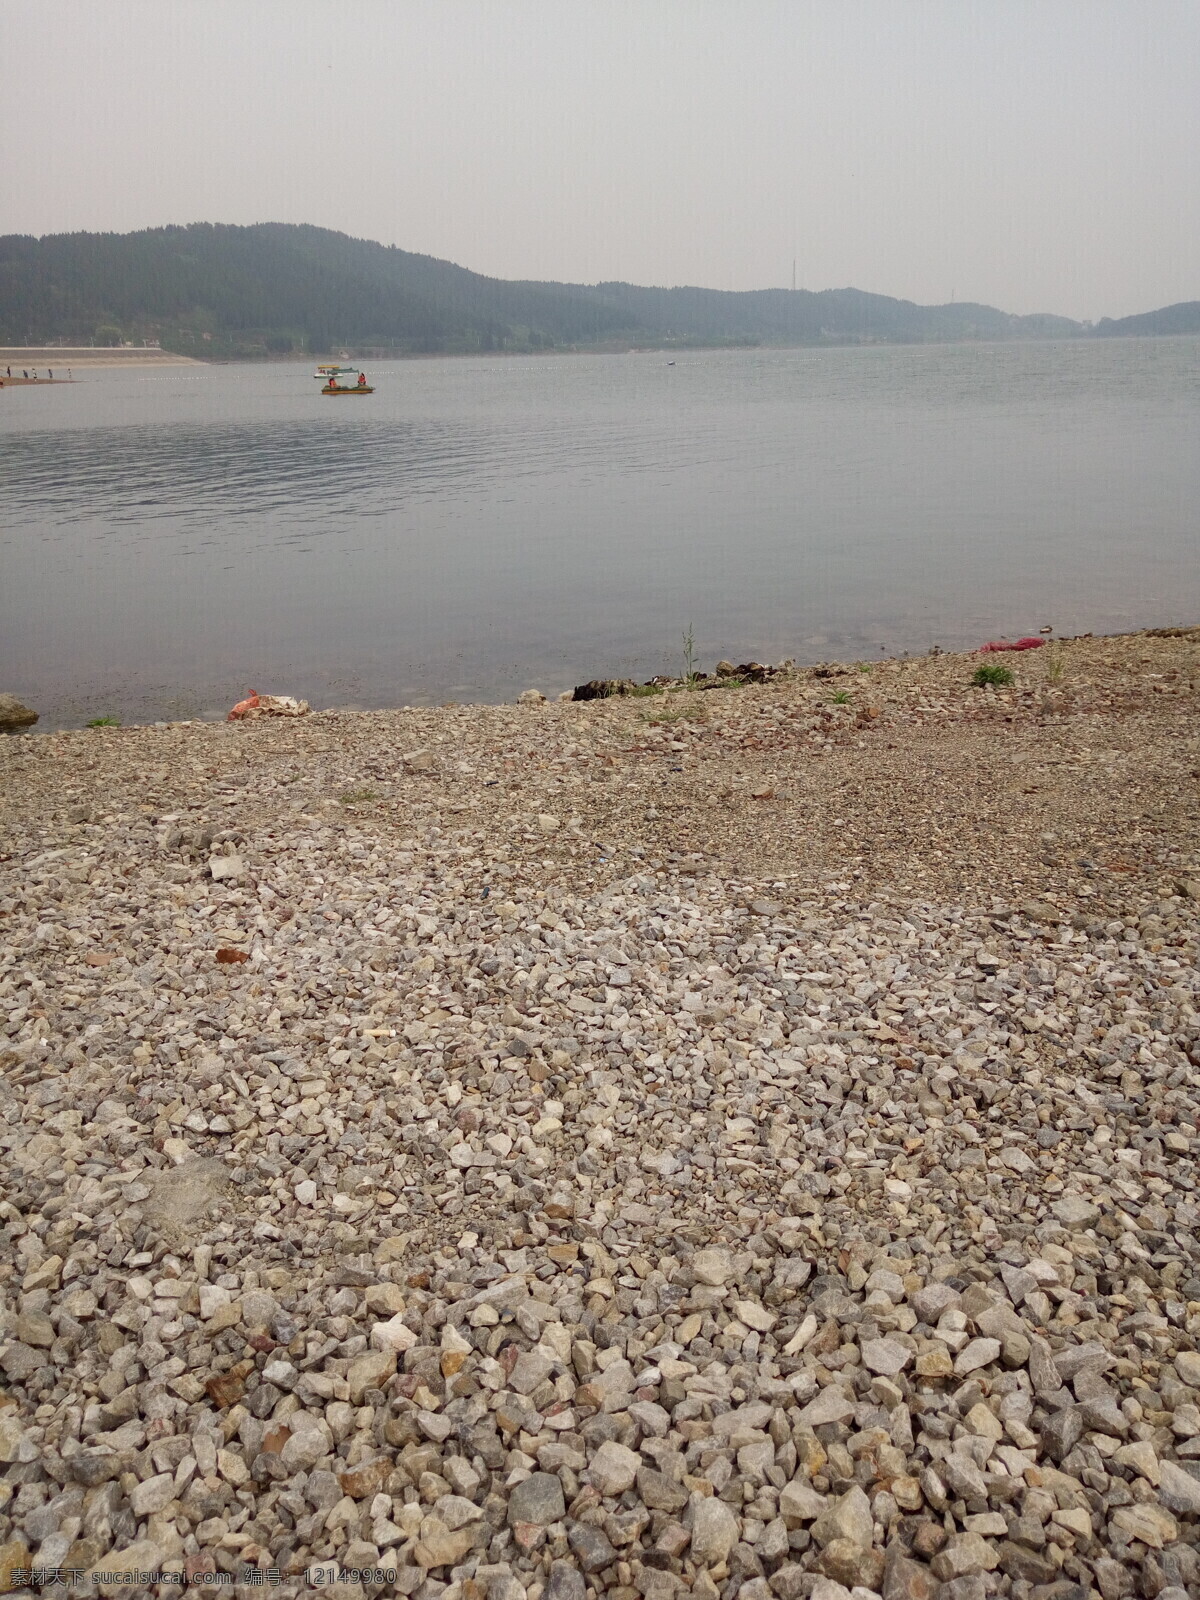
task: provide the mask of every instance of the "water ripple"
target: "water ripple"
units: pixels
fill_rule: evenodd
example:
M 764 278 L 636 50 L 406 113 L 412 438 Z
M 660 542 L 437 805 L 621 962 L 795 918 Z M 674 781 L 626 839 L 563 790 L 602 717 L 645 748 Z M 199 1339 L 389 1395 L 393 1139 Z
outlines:
M 1160 340 L 1038 345 L 680 354 L 671 368 L 657 356 L 383 364 L 370 401 L 328 403 L 301 367 L 213 367 L 175 379 L 111 371 L 56 389 L 12 391 L 1 408 L 0 682 L 43 710 L 43 727 L 88 714 L 153 715 L 184 697 L 217 706 L 253 682 L 324 700 L 389 703 L 418 683 L 435 699 L 466 682 L 478 697 L 504 696 L 539 679 L 547 690 L 615 669 L 645 675 L 676 665 L 678 634 L 693 621 L 703 659 L 952 647 L 1053 622 L 1062 631 L 1103 631 L 1200 615 L 1193 508 L 1200 496 L 1198 341 Z

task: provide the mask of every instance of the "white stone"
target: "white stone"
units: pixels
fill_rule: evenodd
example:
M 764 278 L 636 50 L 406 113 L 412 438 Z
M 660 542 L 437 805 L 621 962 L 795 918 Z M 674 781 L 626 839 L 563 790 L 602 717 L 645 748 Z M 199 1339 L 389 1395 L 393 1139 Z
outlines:
M 767 1332 L 775 1326 L 777 1318 L 758 1303 L 750 1300 L 741 1300 L 736 1303 L 737 1315 L 746 1326 L 760 1332 Z
M 413 1348 L 419 1342 L 416 1333 L 405 1324 L 403 1313 L 398 1313 L 390 1319 L 376 1323 L 371 1327 L 370 1340 L 371 1347 L 378 1351 L 386 1351 L 403 1352 Z
M 695 1252 L 690 1258 L 688 1263 L 698 1282 L 715 1287 L 721 1287 L 727 1282 L 733 1271 L 730 1253 L 725 1249 L 714 1247 Z
M 691 1503 L 691 1533 L 690 1556 L 699 1565 L 705 1567 L 716 1566 L 727 1558 L 738 1538 L 738 1519 L 724 1501 L 714 1497 L 699 1498 L 694 1496 Z
M 884 1376 L 893 1377 L 905 1368 L 914 1358 L 915 1353 L 894 1339 L 883 1338 L 864 1342 L 861 1348 L 862 1360 L 869 1370 Z
M 615 1441 L 608 1440 L 602 1443 L 589 1465 L 588 1476 L 594 1487 L 604 1496 L 618 1496 L 633 1485 L 641 1462 L 638 1454 Z

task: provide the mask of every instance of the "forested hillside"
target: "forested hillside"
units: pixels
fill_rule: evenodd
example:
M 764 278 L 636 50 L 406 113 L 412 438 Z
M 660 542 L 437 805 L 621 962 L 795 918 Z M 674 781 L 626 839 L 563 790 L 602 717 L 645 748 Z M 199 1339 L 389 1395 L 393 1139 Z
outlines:
M 311 226 L 194 224 L 132 233 L 0 237 L 0 343 L 33 345 L 53 341 L 112 343 L 158 338 L 167 349 L 208 358 L 310 352 L 460 352 L 633 345 L 811 344 L 1073 336 L 1086 330 L 1081 324 L 1056 316 L 1013 316 L 985 305 L 957 304 L 929 307 L 856 290 L 726 292 L 696 288 L 645 288 L 618 282 L 593 286 L 497 280 L 439 260 Z M 1184 306 L 1151 317 L 1197 310 Z M 1124 324 L 1110 324 L 1102 332 L 1124 331 Z
M 1153 311 L 1118 319 L 1100 319 L 1094 330 L 1095 334 L 1103 337 L 1180 335 L 1200 333 L 1200 301 L 1179 303 Z

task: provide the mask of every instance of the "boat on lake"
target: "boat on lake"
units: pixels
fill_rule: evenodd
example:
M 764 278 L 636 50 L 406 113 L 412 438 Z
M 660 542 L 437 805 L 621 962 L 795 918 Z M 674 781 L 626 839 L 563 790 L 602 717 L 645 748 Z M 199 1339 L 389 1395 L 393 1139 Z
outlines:
M 373 394 L 374 388 L 367 384 L 365 373 L 358 371 L 356 383 L 341 385 L 336 376 L 330 377 L 329 381 L 323 386 L 320 392 L 325 395 Z M 354 372 L 355 368 L 340 370 Z
M 353 366 L 335 363 L 318 363 L 313 377 L 325 383 L 337 382 L 340 377 L 356 376 L 359 369 Z

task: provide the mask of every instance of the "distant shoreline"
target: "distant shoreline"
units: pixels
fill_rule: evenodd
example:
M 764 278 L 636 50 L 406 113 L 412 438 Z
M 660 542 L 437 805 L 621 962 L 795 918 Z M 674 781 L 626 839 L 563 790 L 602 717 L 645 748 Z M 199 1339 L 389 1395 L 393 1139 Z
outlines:
M 42 367 L 50 368 L 150 366 L 171 365 L 202 365 L 207 363 L 168 351 L 145 347 L 124 348 L 35 346 L 31 347 L 0 347 L 0 377 L 4 376 L 2 369 L 9 365 L 25 368 Z M 15 383 L 21 381 L 14 376 L 10 381 Z
M 557 346 L 538 350 L 448 351 L 392 351 L 352 352 L 345 358 L 358 366 L 386 361 L 501 360 L 536 357 L 654 355 L 681 356 L 689 354 L 759 351 L 819 351 L 869 349 L 928 349 L 962 345 L 983 346 L 1089 342 L 1077 336 L 1049 335 L 1008 339 L 869 340 L 792 343 L 762 342 L 751 344 L 628 345 L 615 343 L 577 346 Z M 310 365 L 331 359 L 330 352 L 292 352 L 253 356 L 220 356 L 196 358 L 158 348 L 38 347 L 0 347 L 0 380 L 9 386 L 34 381 L 4 377 L 3 366 L 20 364 L 23 368 L 59 366 L 84 369 L 155 367 L 254 365 Z M 1200 337 L 1197 333 L 1125 335 L 1126 340 Z

